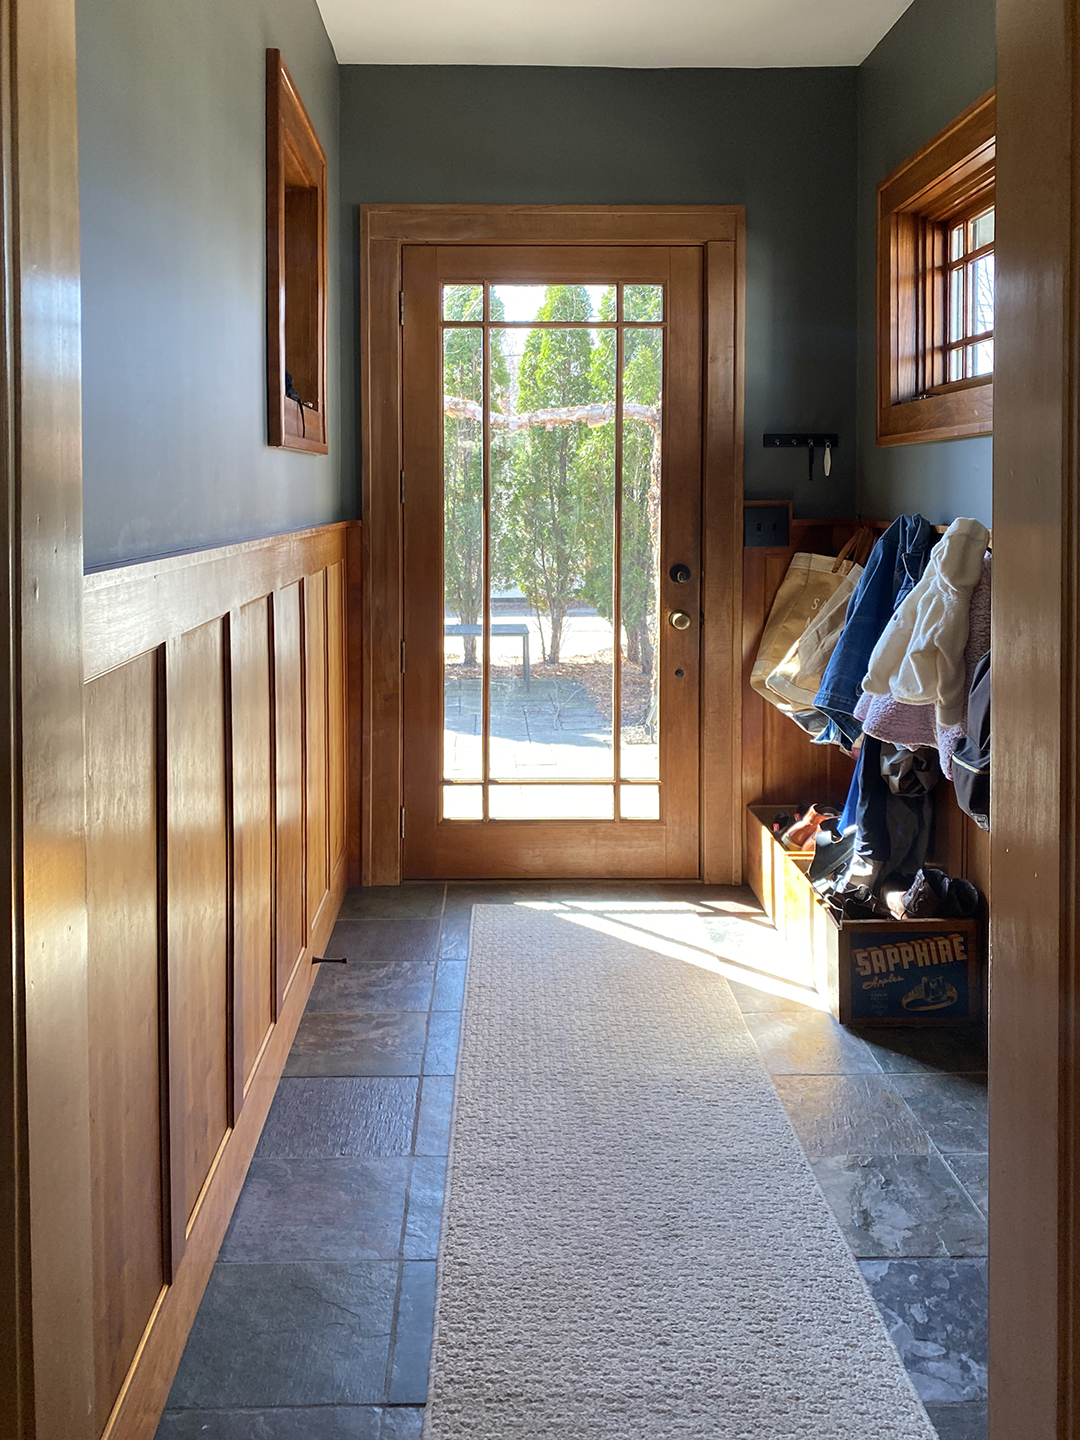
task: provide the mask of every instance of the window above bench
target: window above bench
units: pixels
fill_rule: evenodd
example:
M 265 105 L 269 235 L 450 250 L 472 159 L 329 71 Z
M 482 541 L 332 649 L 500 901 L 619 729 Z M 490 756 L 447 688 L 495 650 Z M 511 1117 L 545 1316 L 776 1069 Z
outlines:
M 941 440 L 991 433 L 993 418 L 994 316 L 994 230 L 996 111 L 994 91 L 981 98 L 878 186 L 878 444 L 889 445 Z

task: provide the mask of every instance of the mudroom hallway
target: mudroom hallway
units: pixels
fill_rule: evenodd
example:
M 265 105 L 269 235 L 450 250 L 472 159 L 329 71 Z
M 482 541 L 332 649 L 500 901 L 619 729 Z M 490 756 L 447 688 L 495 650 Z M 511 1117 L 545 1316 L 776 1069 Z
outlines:
M 711 1279 L 716 1255 L 774 1264 L 774 1314 L 793 1270 L 808 1269 L 807 1373 L 782 1382 L 801 1408 L 831 1371 L 820 1355 L 840 1291 L 852 1287 L 857 1260 L 882 1319 L 847 1298 L 871 1334 L 869 1363 L 888 1365 L 887 1329 L 941 1440 L 972 1440 L 986 1433 L 986 1051 L 977 1033 L 950 1031 L 849 1033 L 828 1015 L 749 891 L 718 887 L 557 885 L 425 885 L 348 892 L 316 983 L 157 1433 L 161 1439 L 386 1440 L 419 1436 L 427 1394 L 438 1244 L 472 906 L 485 923 L 511 922 L 510 989 L 495 995 L 519 1057 L 543 1028 L 559 1025 L 558 1080 L 588 1102 L 585 1156 L 564 1111 L 546 1140 L 560 1185 L 522 1194 L 511 1097 L 517 1062 L 500 1045 L 489 1013 L 475 1031 L 475 1084 L 485 1103 L 482 1131 L 460 1140 L 489 1190 L 512 1162 L 514 1179 L 484 1220 L 484 1244 L 510 1290 L 531 1289 L 515 1343 L 484 1326 L 501 1299 L 444 1288 L 443 1303 L 462 1327 L 467 1356 L 443 1362 L 503 1384 L 490 1427 L 462 1433 L 517 1434 L 523 1422 L 503 1398 L 517 1392 L 512 1367 L 554 1322 L 547 1355 L 531 1355 L 544 1388 L 532 1396 L 554 1434 L 588 1434 L 614 1404 L 645 1434 L 653 1413 L 693 1434 L 715 1434 L 717 1409 L 694 1391 L 707 1382 L 695 1357 L 689 1374 L 645 1376 L 650 1346 L 638 1331 L 617 1338 L 640 1371 L 636 1401 L 617 1400 L 597 1374 L 604 1318 L 625 1314 L 625 1259 L 633 1256 L 635 1311 L 664 1345 L 687 1349 L 694 1280 Z M 721 1084 L 724 1062 L 770 1075 L 801 1150 L 795 1213 L 775 1172 L 787 1127 L 761 1090 L 752 1116 L 769 1134 L 768 1176 L 755 1175 L 740 1140 L 738 1176 L 728 1178 L 688 1087 L 694 1072 L 683 1055 L 677 1071 L 686 1109 L 674 1134 L 661 1133 L 663 1089 L 655 1050 L 670 1058 L 669 1034 L 671 987 L 656 980 L 670 970 L 686 973 L 709 1021 L 696 1037 L 700 1061 Z M 569 1042 L 586 1007 L 597 938 L 614 947 L 617 970 L 605 969 L 592 1067 Z M 767 1377 L 772 1338 L 747 1375 L 745 1350 L 711 1362 L 724 1375 L 733 1425 Z M 862 1387 L 833 1372 L 824 1396 L 831 1433 L 856 1436 L 865 1417 Z M 534 1246 L 555 1227 L 566 1266 L 547 1297 Z M 573 1012 L 566 1029 L 527 1004 L 548 990 Z M 897 1366 L 883 1433 L 923 1435 L 919 1428 L 889 1430 L 904 1407 Z M 559 934 L 572 936 L 572 970 L 559 994 Z M 468 1233 L 479 1195 L 449 1219 Z M 801 1340 L 785 1336 L 785 1372 L 795 1369 Z M 783 1239 L 752 1212 L 775 1205 Z M 620 1153 L 614 1175 L 601 1147 L 612 1131 Z M 834 1213 L 816 1213 L 811 1170 Z M 731 1214 L 719 1214 L 708 1192 L 721 1192 Z M 711 1324 L 730 1335 L 710 1296 Z M 541 949 L 534 963 L 526 948 L 532 930 Z M 819 1269 L 822 1226 L 828 1265 Z M 486 1003 L 476 976 L 473 1004 Z

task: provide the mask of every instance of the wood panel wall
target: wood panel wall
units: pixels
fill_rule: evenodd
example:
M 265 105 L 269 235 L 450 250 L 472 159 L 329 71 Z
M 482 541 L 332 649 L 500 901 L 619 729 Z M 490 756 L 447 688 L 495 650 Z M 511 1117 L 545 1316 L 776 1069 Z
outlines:
M 793 520 L 789 547 L 746 547 L 743 552 L 743 807 L 752 804 L 796 804 L 807 801 L 843 805 L 853 773 L 853 764 L 835 745 L 816 746 L 795 724 L 751 689 L 750 678 L 758 647 L 770 609 L 795 552 L 802 551 L 826 555 L 836 554 L 857 527 L 853 521 Z M 942 780 L 935 792 L 935 829 L 932 855 L 952 875 L 971 879 L 987 898 L 990 893 L 989 836 L 959 809 L 951 784 Z
M 341 525 L 87 576 L 85 583 L 84 691 L 87 746 L 90 1036 L 97 1434 L 112 1440 L 151 1439 L 285 1059 L 347 882 L 347 526 Z

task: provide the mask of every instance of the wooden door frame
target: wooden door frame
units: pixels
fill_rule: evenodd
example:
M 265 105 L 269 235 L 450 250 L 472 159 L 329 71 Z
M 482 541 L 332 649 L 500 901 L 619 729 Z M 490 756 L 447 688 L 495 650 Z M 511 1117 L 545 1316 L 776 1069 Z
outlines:
M 85 857 L 85 785 L 82 694 L 82 570 L 80 267 L 74 0 L 0 0 L 0 127 L 3 282 L 0 292 L 2 526 L 6 553 L 0 591 L 3 694 L 0 747 L 5 887 L 3 992 L 0 1024 L 0 1433 L 22 1440 L 91 1440 L 95 1433 Z
M 998 0 L 997 275 L 994 473 L 992 952 L 990 1114 L 990 1440 L 1080 1440 L 1080 835 L 1080 289 L 1080 37 L 1074 0 Z
M 401 879 L 400 821 L 403 796 L 402 684 L 403 590 L 401 327 L 402 247 L 407 244 L 686 245 L 703 247 L 706 310 L 703 529 L 703 604 L 706 617 L 730 617 L 730 626 L 711 619 L 702 633 L 702 878 L 711 883 L 739 883 L 742 871 L 741 740 L 741 594 L 745 245 L 745 210 L 737 206 L 376 205 L 360 206 L 362 476 L 364 565 L 361 799 L 362 884 L 395 886 Z M 710 797 L 733 796 L 730 808 Z

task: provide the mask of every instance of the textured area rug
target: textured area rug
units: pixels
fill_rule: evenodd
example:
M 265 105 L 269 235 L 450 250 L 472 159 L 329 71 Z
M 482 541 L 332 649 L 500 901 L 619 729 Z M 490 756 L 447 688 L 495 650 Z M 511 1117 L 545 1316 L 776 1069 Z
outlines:
M 435 1344 L 425 1440 L 637 1440 L 674 1436 L 718 1440 L 933 1440 L 934 1433 L 781 1107 L 727 984 L 718 972 L 579 925 L 570 908 L 477 907 L 468 973 L 448 1190 L 440 1254 Z

